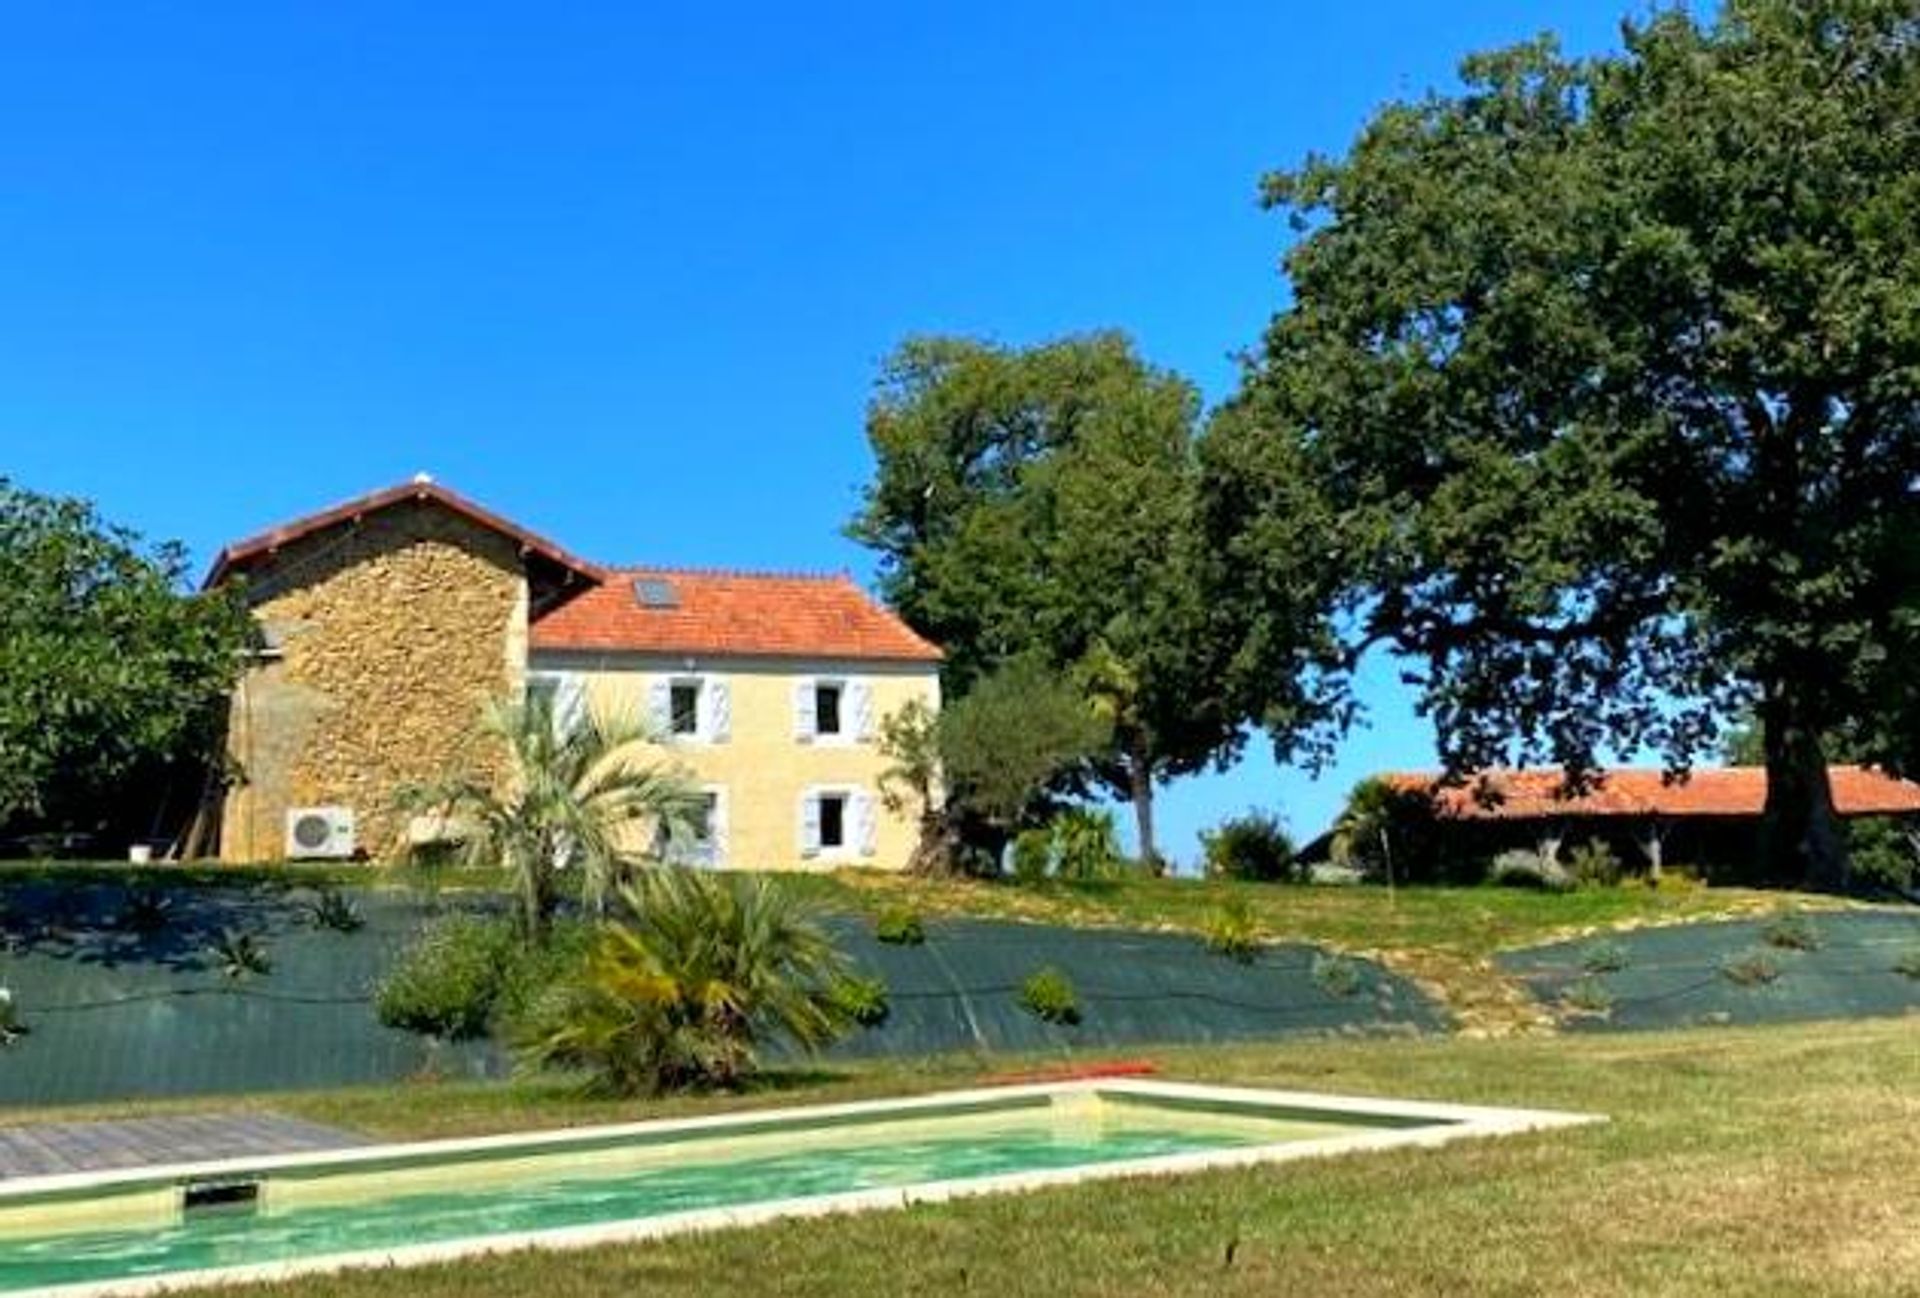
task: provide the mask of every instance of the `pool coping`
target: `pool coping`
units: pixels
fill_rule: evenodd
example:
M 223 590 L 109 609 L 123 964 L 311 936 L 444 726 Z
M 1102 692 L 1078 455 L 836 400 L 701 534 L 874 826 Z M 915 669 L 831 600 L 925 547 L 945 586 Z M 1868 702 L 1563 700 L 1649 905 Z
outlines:
M 645 1218 L 474 1237 L 244 1265 L 12 1291 L 8 1298 L 138 1298 L 191 1288 L 234 1285 L 361 1269 L 403 1267 L 516 1252 L 570 1250 L 797 1219 L 904 1207 L 1124 1178 L 1170 1176 L 1398 1148 L 1433 1148 L 1462 1140 L 1566 1128 L 1608 1121 L 1604 1115 L 1122 1078 L 1098 1078 L 939 1092 L 916 1097 L 749 1110 L 725 1114 L 156 1166 L 25 1178 L 0 1184 L 0 1210 L 19 1200 L 60 1199 L 188 1182 L 246 1179 L 322 1167 L 334 1169 L 436 1156 L 556 1152 L 635 1137 L 722 1134 L 733 1128 L 904 1115 L 949 1108 L 991 1107 L 1084 1094 L 1159 1098 L 1274 1110 L 1295 1109 L 1346 1117 L 1433 1122 L 1431 1126 L 1388 1126 L 1296 1141 L 783 1199 L 719 1208 L 694 1209 Z

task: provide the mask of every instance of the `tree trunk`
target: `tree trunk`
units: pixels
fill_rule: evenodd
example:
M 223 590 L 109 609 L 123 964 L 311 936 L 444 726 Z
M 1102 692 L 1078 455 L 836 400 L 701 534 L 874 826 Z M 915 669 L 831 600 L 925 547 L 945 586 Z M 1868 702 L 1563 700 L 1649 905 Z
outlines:
M 1801 881 L 1809 888 L 1843 890 L 1849 882 L 1849 860 L 1838 826 L 1820 730 L 1806 718 L 1791 684 L 1779 680 L 1768 683 L 1761 708 L 1766 756 L 1767 791 L 1760 838 L 1761 870 L 1769 882 Z
M 1154 826 L 1154 799 L 1151 758 L 1144 735 L 1135 734 L 1128 742 L 1128 776 L 1131 801 L 1135 815 L 1140 858 L 1156 874 L 1165 874 L 1165 866 L 1157 848 Z

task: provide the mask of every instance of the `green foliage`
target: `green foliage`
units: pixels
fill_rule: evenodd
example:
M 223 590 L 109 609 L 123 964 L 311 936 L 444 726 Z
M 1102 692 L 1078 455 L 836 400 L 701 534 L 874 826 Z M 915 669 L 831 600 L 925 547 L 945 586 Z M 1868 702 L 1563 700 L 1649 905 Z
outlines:
M 0 986 L 0 1047 L 11 1045 L 21 1037 L 27 1034 L 28 1030 L 21 1018 L 18 1006 L 10 989 Z
M 523 949 L 511 922 L 454 913 L 432 923 L 406 948 L 375 992 L 375 1012 L 383 1025 L 449 1040 L 474 1039 L 487 1034 Z
M 1033 885 L 1043 882 L 1050 877 L 1053 868 L 1054 836 L 1049 827 L 1032 827 L 1015 836 L 1010 851 L 1011 872 L 1016 882 L 1025 885 Z
M 1576 885 L 1575 880 L 1556 862 L 1547 859 L 1537 851 L 1517 849 L 1500 853 L 1493 859 L 1488 872 L 1488 881 L 1498 886 L 1530 889 L 1549 892 L 1564 892 L 1572 890 Z
M 1920 980 L 1920 945 L 1904 950 L 1891 966 L 1894 972 L 1912 979 Z
M 926 936 L 923 920 L 917 911 L 903 905 L 892 905 L 880 912 L 873 923 L 876 940 L 891 945 L 916 946 L 924 944 Z
M 228 979 L 238 981 L 269 974 L 273 968 L 270 953 L 262 940 L 252 933 L 223 927 L 209 946 L 208 953 L 221 973 Z
M 174 543 L 147 549 L 136 534 L 107 524 L 85 502 L 35 495 L 0 478 L 0 707 L 0 826 L 100 829 L 127 834 L 147 830 L 155 809 L 152 792 L 165 788 L 168 773 L 215 759 L 224 700 L 253 631 L 237 590 L 182 594 L 188 575 L 186 551 Z
M 966 696 L 944 709 L 939 719 L 939 744 L 951 801 L 994 826 L 1010 829 L 1040 809 L 1056 781 L 1086 761 L 1107 742 L 1109 729 L 1071 684 L 1029 656 L 988 673 Z
M 308 917 L 315 927 L 339 933 L 352 933 L 364 927 L 365 918 L 357 904 L 343 891 L 333 888 L 322 888 L 317 891 L 308 905 Z
M 1409 658 L 1449 770 L 1537 760 L 1590 769 L 1601 751 L 1652 748 L 1676 763 L 1711 747 L 1727 709 L 1757 699 L 1779 802 L 1763 865 L 1769 876 L 1836 879 L 1841 862 L 1816 808 L 1822 736 L 1849 726 L 1873 756 L 1909 757 L 1920 727 L 1920 493 L 1920 331 L 1903 325 L 1920 311 L 1920 205 L 1910 127 L 1920 94 L 1920 48 L 1912 5 L 1895 0 L 1736 0 L 1713 11 L 1664 6 L 1626 28 L 1619 51 L 1572 60 L 1548 39 L 1467 59 L 1460 91 L 1384 106 L 1344 157 L 1314 157 L 1264 183 L 1299 235 L 1285 259 L 1291 292 L 1239 397 L 1239 439 L 1271 452 L 1315 485 L 1307 514 L 1345 573 L 1352 646 L 1385 644 Z M 1279 495 L 1236 528 L 1255 538 L 1298 502 Z
M 1731 955 L 1722 962 L 1719 970 L 1727 980 L 1740 987 L 1755 988 L 1772 984 L 1782 976 L 1782 970 L 1776 958 L 1766 948 L 1755 948 Z
M 877 748 L 886 763 L 878 782 L 883 803 L 893 815 L 913 817 L 919 829 L 915 846 L 907 865 L 907 873 L 918 875 L 947 875 L 965 866 L 954 820 L 937 794 L 942 777 L 939 716 L 929 705 L 916 698 L 881 719 Z
M 1610 845 L 1599 839 L 1590 839 L 1573 848 L 1569 853 L 1566 870 L 1577 886 L 1616 887 L 1623 875 L 1622 864 Z
M 1071 679 L 1108 724 L 1089 761 L 1075 771 L 1136 804 L 1146 828 L 1154 782 L 1226 759 L 1240 748 L 1242 713 L 1231 693 L 1238 636 L 1207 596 L 1207 566 L 1215 560 L 1198 528 L 1198 463 L 1193 448 L 1200 397 L 1191 382 L 1142 362 L 1125 336 L 1105 332 L 1017 350 L 959 338 L 907 340 L 886 362 L 866 422 L 877 469 L 848 533 L 880 554 L 882 593 L 911 625 L 945 647 L 948 696 L 962 703 L 978 681 L 1023 656 Z
M 1762 940 L 1769 946 L 1781 949 L 1803 951 L 1817 950 L 1821 943 L 1817 929 L 1807 916 L 1798 912 L 1787 912 L 1771 918 L 1762 929 Z
M 1344 999 L 1357 994 L 1364 982 L 1360 964 L 1352 958 L 1335 953 L 1319 953 L 1314 957 L 1311 968 L 1311 976 L 1316 985 L 1326 994 L 1338 999 Z
M 1032 973 L 1021 983 L 1018 1000 L 1021 1006 L 1044 1022 L 1059 1025 L 1074 1025 L 1080 1021 L 1081 1015 L 1076 990 L 1066 975 L 1055 967 L 1047 966 Z
M 603 716 L 585 707 L 574 715 L 558 715 L 551 695 L 531 694 L 522 702 L 496 700 L 483 710 L 483 733 L 507 750 L 515 777 L 504 782 L 484 774 L 452 774 L 432 785 L 403 790 L 398 800 L 403 808 L 435 818 L 459 840 L 458 863 L 469 868 L 504 871 L 515 894 L 523 935 L 531 946 L 544 943 L 565 886 L 574 887 L 591 911 L 602 913 L 610 890 L 647 860 L 632 844 L 668 837 L 689 833 L 705 809 L 702 795 L 682 768 L 644 760 L 642 745 L 656 737 L 646 724 L 631 715 Z
M 1870 890 L 1913 891 L 1920 887 L 1920 826 L 1908 825 L 1893 817 L 1867 817 L 1847 821 L 1848 842 L 1853 864 L 1853 877 L 1858 884 Z
M 1278 882 L 1297 878 L 1294 847 L 1280 819 L 1273 814 L 1250 810 L 1246 814 L 1224 820 L 1214 830 L 1201 834 L 1206 877 L 1257 882 Z
M 873 1028 L 882 1025 L 890 1015 L 889 989 L 884 980 L 876 976 L 849 975 L 838 980 L 832 985 L 830 993 L 836 1010 L 852 1023 L 865 1028 Z
M 843 1033 L 849 1019 L 835 999 L 835 988 L 847 975 L 845 959 L 794 892 L 766 877 L 661 869 L 648 871 L 620 890 L 622 916 L 605 922 L 589 955 L 535 1004 L 516 1033 L 521 1058 L 534 1065 L 583 1070 L 600 1092 L 627 1095 L 738 1085 L 757 1069 L 762 1044 L 778 1038 L 809 1051 L 824 1047 Z
M 1610 1012 L 1615 1002 L 1614 995 L 1601 979 L 1590 974 L 1574 981 L 1561 993 L 1561 1002 L 1567 1008 L 1578 1013 L 1594 1015 L 1604 1015 Z
M 1582 950 L 1581 967 L 1586 973 L 1596 975 L 1622 971 L 1628 967 L 1630 960 L 1627 949 L 1618 942 L 1602 939 L 1590 943 Z
M 1063 879 L 1081 881 L 1111 878 L 1119 874 L 1123 866 L 1113 813 L 1105 808 L 1071 807 L 1058 814 L 1051 824 L 1056 874 Z
M 1214 909 L 1206 921 L 1205 942 L 1210 951 L 1242 963 L 1253 963 L 1262 945 L 1260 928 L 1251 906 L 1244 897 L 1233 896 Z
M 1386 882 L 1390 874 L 1395 884 L 1476 882 L 1484 873 L 1484 865 L 1458 850 L 1455 836 L 1442 831 L 1430 791 L 1400 786 L 1371 777 L 1356 784 L 1334 825 L 1330 852 L 1336 863 L 1358 870 L 1370 882 Z

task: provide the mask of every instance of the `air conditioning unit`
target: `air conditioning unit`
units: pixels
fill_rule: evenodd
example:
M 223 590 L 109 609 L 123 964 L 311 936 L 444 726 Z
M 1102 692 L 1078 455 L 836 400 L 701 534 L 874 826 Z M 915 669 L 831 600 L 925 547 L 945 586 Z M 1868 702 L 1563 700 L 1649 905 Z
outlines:
M 355 815 L 351 808 L 340 806 L 289 809 L 286 818 L 286 854 L 289 859 L 348 859 L 356 852 Z

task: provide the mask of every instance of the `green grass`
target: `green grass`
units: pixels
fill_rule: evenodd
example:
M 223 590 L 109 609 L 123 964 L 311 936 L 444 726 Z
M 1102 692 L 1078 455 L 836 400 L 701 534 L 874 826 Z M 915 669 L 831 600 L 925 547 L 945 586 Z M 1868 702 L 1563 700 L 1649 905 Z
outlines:
M 1192 1294 L 1876 1294 L 1920 1292 L 1920 1180 L 1913 1175 L 1913 1130 L 1920 1117 L 1920 1024 L 1887 1022 L 1593 1037 L 1314 1043 L 1156 1053 L 1166 1073 L 1179 1078 L 1602 1112 L 1614 1119 L 1604 1127 L 1170 1180 L 1125 1182 L 562 1254 L 519 1254 L 414 1270 L 337 1276 L 220 1292 L 314 1298 L 502 1298 L 536 1291 L 547 1298 L 608 1294 L 840 1295 L 849 1293 Z M 276 1099 L 272 1107 L 399 1138 L 914 1092 L 973 1081 L 983 1064 L 953 1060 L 787 1078 L 745 1097 L 614 1104 L 530 1086 L 432 1085 Z

